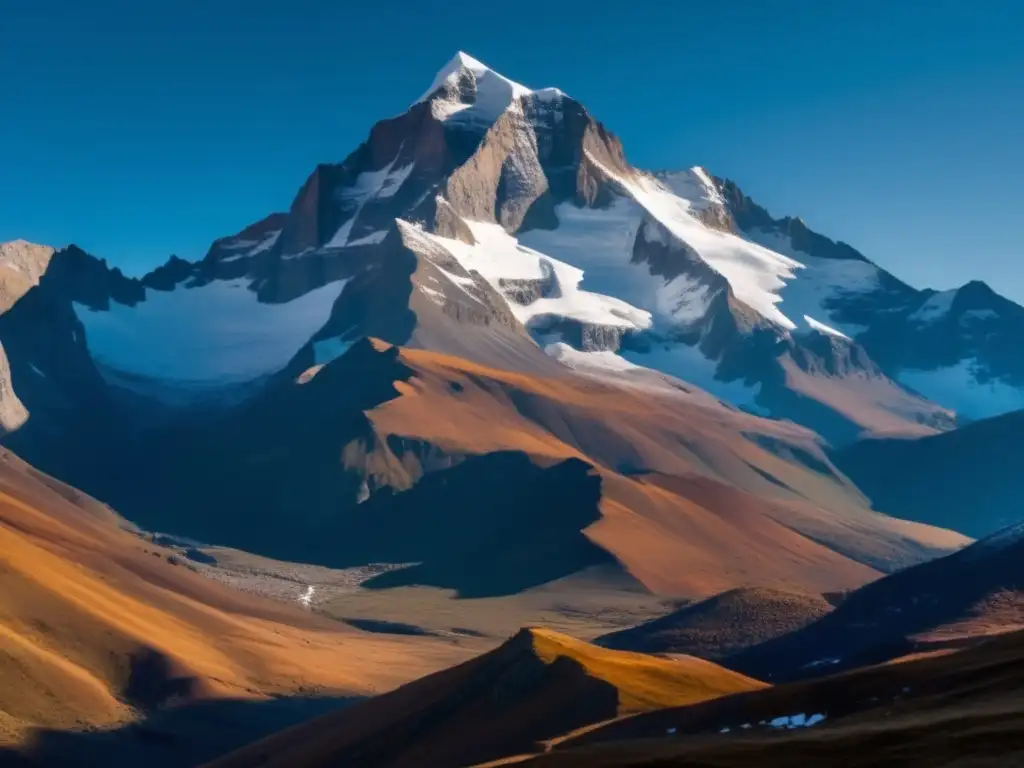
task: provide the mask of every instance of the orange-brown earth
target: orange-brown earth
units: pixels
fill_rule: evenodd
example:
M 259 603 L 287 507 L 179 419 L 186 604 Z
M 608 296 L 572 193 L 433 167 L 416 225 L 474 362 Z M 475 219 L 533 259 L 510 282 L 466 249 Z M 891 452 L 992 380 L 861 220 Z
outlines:
M 108 508 L 34 470 L 9 453 L 0 453 L 0 742 L 18 742 L 30 737 L 32 727 L 59 729 L 118 725 L 167 704 L 226 698 L 258 701 L 271 696 L 313 693 L 359 695 L 385 690 L 464 658 L 469 651 L 420 637 L 413 648 L 407 640 L 360 633 L 290 605 L 248 596 L 201 577 L 160 548 L 138 537 Z
M 596 642 L 603 647 L 647 653 L 683 653 L 711 659 L 721 658 L 757 644 L 799 629 L 831 611 L 832 605 L 820 595 L 781 591 L 763 588 L 738 588 L 690 605 L 664 616 L 598 638 Z
M 1011 633 L 962 650 L 877 666 L 809 682 L 786 685 L 682 708 L 671 708 L 622 719 L 587 731 L 558 744 L 554 751 L 534 758 L 520 757 L 510 762 L 533 768 L 634 768 L 664 766 L 802 768 L 811 764 L 841 768 L 935 768 L 995 768 L 1024 765 L 1024 633 Z M 789 730 L 772 728 L 771 720 L 796 714 L 826 716 L 814 727 Z
M 729 673 L 711 663 L 602 650 L 543 631 L 524 632 L 498 650 L 347 711 L 294 727 L 213 763 L 208 768 L 321 768 L 344 765 L 374 768 L 429 765 L 435 768 L 521 764 L 539 768 L 693 766 L 725 768 L 752 765 L 794 768 L 810 765 L 866 767 L 871 766 L 1014 766 L 1024 758 L 1024 633 L 1007 634 L 963 650 L 881 665 L 808 682 L 771 687 Z M 815 715 L 812 727 L 786 728 L 796 715 L 800 724 Z M 677 696 L 686 700 L 676 705 L 662 703 Z
M 452 669 L 440 672 L 377 698 L 277 734 L 211 764 L 211 768 L 308 768 L 342 765 L 379 768 L 462 766 L 543 749 L 548 743 L 593 723 L 656 709 L 695 703 L 735 692 L 759 690 L 764 684 L 696 658 L 667 659 L 603 649 L 547 630 L 525 629 L 499 648 Z
M 418 512 L 394 510 L 418 497 L 436 527 L 458 529 L 494 562 L 518 547 L 511 560 L 526 565 L 543 554 L 551 564 L 573 546 L 595 545 L 646 588 L 658 594 L 702 598 L 734 587 L 754 585 L 821 592 L 846 589 L 865 583 L 885 571 L 959 547 L 968 540 L 950 532 L 895 520 L 868 510 L 865 499 L 830 463 L 814 433 L 787 422 L 768 421 L 724 406 L 703 393 L 647 379 L 626 386 L 576 374 L 545 378 L 500 371 L 432 352 L 392 348 L 375 341 L 373 351 L 346 355 L 349 364 L 377 368 L 384 357 L 408 371 L 403 379 L 392 381 L 397 394 L 365 412 L 372 431 L 348 443 L 342 453 L 345 466 L 365 477 L 368 489 L 402 491 L 371 510 L 398 525 L 415 525 Z M 480 487 L 482 473 L 474 474 L 472 510 L 449 514 L 443 508 L 460 504 L 455 481 L 460 465 L 483 467 L 483 459 L 525 457 L 538 470 L 536 481 L 520 465 L 495 476 L 493 486 Z M 557 471 L 577 484 L 556 514 L 557 499 L 529 499 L 528 509 L 507 509 L 501 505 L 527 480 L 535 485 Z M 428 562 L 418 574 L 396 575 L 382 584 L 401 584 L 427 570 L 431 552 L 407 552 L 407 561 Z M 424 482 L 441 473 L 451 478 L 443 491 Z M 302 387 L 314 387 L 327 371 L 310 371 Z M 586 562 L 568 563 L 562 577 Z M 533 519 L 529 510 L 543 510 L 543 518 Z M 448 540 L 445 555 L 457 554 Z

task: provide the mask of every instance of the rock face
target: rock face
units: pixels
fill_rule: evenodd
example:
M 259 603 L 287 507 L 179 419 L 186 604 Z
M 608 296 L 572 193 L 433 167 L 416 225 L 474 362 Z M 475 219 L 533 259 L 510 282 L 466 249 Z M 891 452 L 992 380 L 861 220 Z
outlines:
M 73 247 L 57 253 L 20 243 L 4 247 L 8 273 L 24 275 L 7 306 L 42 276 L 50 314 L 73 312 L 91 363 L 107 384 L 133 393 L 135 409 L 156 413 L 242 401 L 276 376 L 325 362 L 364 335 L 458 354 L 489 364 L 555 370 L 539 350 L 575 349 L 574 367 L 649 368 L 688 381 L 739 407 L 804 423 L 838 443 L 864 432 L 925 432 L 948 428 L 956 412 L 967 417 L 1015 403 L 1015 351 L 998 342 L 1024 310 L 970 285 L 953 301 L 903 285 L 850 248 L 812 232 L 798 219 L 774 219 L 733 185 L 700 169 L 648 175 L 629 165 L 620 142 L 578 102 L 556 89 L 530 90 L 460 53 L 438 74 L 428 92 L 401 114 L 374 125 L 367 140 L 341 163 L 318 165 L 285 213 L 275 213 L 212 245 L 205 258 L 194 264 L 175 258 L 138 281 Z
M 918 290 L 902 282 L 845 243 L 833 241 L 812 230 L 799 218 L 775 219 L 743 193 L 734 182 L 715 179 L 735 230 L 749 239 L 798 260 L 803 266 L 795 279 L 781 289 L 782 308 L 792 307 L 792 314 L 807 314 L 856 340 L 889 378 L 954 412 L 961 421 L 971 421 L 1024 407 L 1024 351 L 1017 341 L 1024 330 L 1024 308 L 996 294 L 987 284 L 975 281 L 949 291 Z

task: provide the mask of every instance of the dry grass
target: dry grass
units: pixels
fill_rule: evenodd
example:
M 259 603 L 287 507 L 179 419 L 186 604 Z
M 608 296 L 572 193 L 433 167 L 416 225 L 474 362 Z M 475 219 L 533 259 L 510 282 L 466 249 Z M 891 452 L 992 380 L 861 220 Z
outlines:
M 30 727 L 67 728 L 114 725 L 136 717 L 141 710 L 167 702 L 215 697 L 251 699 L 300 692 L 363 694 L 385 690 L 466 657 L 471 651 L 434 640 L 382 637 L 355 632 L 290 605 L 265 600 L 232 591 L 168 561 L 169 553 L 116 526 L 116 517 L 91 500 L 60 493 L 13 456 L 4 453 L 0 469 L 0 710 L 6 713 L 0 727 L 8 740 L 21 739 Z
M 294 728 L 211 764 L 211 768 L 286 768 L 351 764 L 366 768 L 399 768 L 429 765 L 438 768 L 459 766 L 544 750 L 545 744 L 591 724 L 654 708 L 687 704 L 735 692 L 762 689 L 764 684 L 698 659 L 664 659 L 602 649 L 548 630 L 523 630 L 503 646 L 463 665 L 441 672 L 343 712 Z

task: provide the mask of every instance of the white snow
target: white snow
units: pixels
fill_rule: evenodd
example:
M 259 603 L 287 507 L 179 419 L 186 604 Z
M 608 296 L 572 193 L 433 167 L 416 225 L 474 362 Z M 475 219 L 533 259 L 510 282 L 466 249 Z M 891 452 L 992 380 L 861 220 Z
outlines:
M 851 341 L 850 337 L 843 333 L 829 326 L 822 323 L 807 315 L 804 315 L 804 319 L 811 329 L 818 332 L 845 340 Z
M 838 665 L 843 659 L 835 657 L 837 658 L 827 658 L 814 661 L 805 665 L 804 668 L 807 669 L 830 665 Z
M 794 715 L 777 717 L 772 720 L 767 724 L 774 728 L 784 728 L 790 730 L 797 728 L 814 726 L 825 720 L 827 716 L 825 714 L 817 713 L 808 717 L 805 713 L 799 713 Z
M 517 100 L 535 93 L 528 88 L 501 75 L 474 58 L 460 51 L 448 64 L 437 73 L 431 86 L 415 103 L 420 103 L 427 100 L 444 85 L 456 82 L 462 72 L 471 72 L 476 82 L 476 97 L 472 103 L 459 102 L 456 95 L 446 98 L 436 98 L 431 101 L 432 111 L 437 119 L 446 120 L 454 118 L 493 122 Z M 555 98 L 557 89 L 544 89 L 542 98 L 549 100 Z
M 850 337 L 863 330 L 862 326 L 837 322 L 829 305 L 832 300 L 872 293 L 881 290 L 880 269 L 871 263 L 854 259 L 829 259 L 810 256 L 793 248 L 789 238 L 778 233 L 753 230 L 746 234 L 751 241 L 785 256 L 798 261 L 804 266 L 794 273 L 794 279 L 788 281 L 779 293 L 782 298 L 780 307 L 789 317 L 808 316 L 819 318 L 831 327 Z
M 574 370 L 589 371 L 606 371 L 619 372 L 638 369 L 640 368 L 614 352 L 608 350 L 596 351 L 580 351 L 563 342 L 556 342 L 545 347 L 545 352 Z
M 325 247 L 330 248 L 342 248 L 348 245 L 365 244 L 366 237 L 349 242 L 352 229 L 362 210 L 369 201 L 376 199 L 383 199 L 393 196 L 409 176 L 413 168 L 412 163 L 394 170 L 397 156 L 389 164 L 380 170 L 361 173 L 351 185 L 341 190 L 338 197 L 342 201 L 351 201 L 355 206 L 354 212 L 341 226 Z M 367 237 L 378 236 L 379 232 Z
M 617 298 L 580 289 L 585 271 L 522 245 L 498 224 L 466 221 L 477 243 L 473 245 L 427 233 L 422 233 L 450 253 L 469 272 L 477 272 L 500 293 L 505 294 L 501 280 L 547 280 L 553 284 L 550 297 L 539 298 L 526 306 L 509 300 L 509 308 L 517 319 L 528 327 L 536 320 L 552 314 L 581 322 L 630 329 L 646 329 L 652 325 L 651 314 Z
M 681 275 L 667 283 L 664 277 L 651 275 L 647 266 L 630 263 L 637 232 L 645 218 L 645 212 L 636 202 L 627 198 L 620 198 L 606 209 L 581 208 L 567 202 L 555 207 L 560 226 L 552 230 L 532 230 L 519 235 L 519 242 L 584 271 L 581 288 L 600 294 L 613 295 L 652 315 L 653 326 L 667 329 L 700 319 L 706 312 L 710 296 L 688 276 Z
M 685 171 L 675 172 L 666 174 L 660 178 L 668 188 L 676 195 L 689 203 L 692 210 L 702 210 L 715 205 L 722 205 L 724 201 L 720 193 L 705 170 L 697 165 Z
M 675 236 L 695 250 L 705 262 L 728 281 L 737 299 L 751 307 L 767 319 L 786 330 L 794 330 L 796 326 L 776 305 L 781 301 L 780 290 L 802 265 L 799 261 L 780 254 L 733 234 L 708 228 L 691 213 L 692 204 L 672 193 L 670 189 L 652 177 L 643 175 L 627 178 L 617 174 L 603 165 L 588 153 L 588 158 L 611 178 L 617 181 L 629 195 Z
M 220 247 L 221 247 L 227 250 L 237 250 L 250 248 L 258 244 L 258 241 L 254 240 L 233 240 L 235 241 L 222 242 Z
M 930 400 L 955 411 L 959 415 L 972 419 L 981 419 L 1024 408 L 1024 390 L 995 378 L 981 383 L 977 370 L 980 364 L 975 359 L 964 359 L 954 366 L 929 370 L 903 369 L 898 376 L 899 382 L 911 388 Z
M 94 311 L 76 302 L 73 309 L 84 326 L 88 348 L 106 377 L 124 383 L 125 376 L 152 379 L 172 387 L 201 390 L 221 385 L 247 382 L 280 370 L 304 344 L 327 322 L 332 308 L 347 281 L 332 282 L 287 303 L 269 304 L 259 303 L 255 292 L 249 290 L 247 279 L 214 282 L 193 289 L 179 286 L 173 291 L 146 290 L 145 300 L 133 307 L 112 302 L 108 311 Z
M 934 294 L 915 311 L 908 316 L 909 320 L 925 323 L 933 323 L 945 316 L 950 312 L 953 300 L 958 292 L 954 289 L 939 292 Z
M 277 230 L 270 233 L 252 250 L 247 254 L 251 256 L 258 254 L 268 250 L 276 244 L 281 234 L 282 230 Z
M 221 263 L 225 263 L 235 261 L 253 256 L 268 250 L 275 245 L 281 234 L 282 230 L 277 230 L 270 233 L 261 241 L 236 241 L 232 243 L 222 245 L 223 248 L 230 250 L 242 250 L 242 252 L 225 258 L 220 259 Z
M 365 245 L 380 244 L 386 237 L 389 230 L 380 230 L 355 240 L 350 240 L 346 245 L 346 247 L 351 247 Z
M 297 598 L 298 602 L 308 609 L 311 604 L 315 590 L 314 586 L 310 585 L 306 589 L 304 593 Z

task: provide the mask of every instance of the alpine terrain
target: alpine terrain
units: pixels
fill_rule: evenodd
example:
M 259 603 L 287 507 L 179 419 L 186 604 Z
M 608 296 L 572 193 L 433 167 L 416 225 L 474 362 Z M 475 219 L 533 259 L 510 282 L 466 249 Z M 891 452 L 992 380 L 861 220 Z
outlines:
M 76 246 L 50 247 L 20 240 L 0 245 L 0 765 L 189 767 L 196 766 L 464 766 L 843 765 L 909 765 L 893 744 L 912 744 L 915 759 L 1021 755 L 1022 617 L 1019 409 L 1024 409 L 1024 309 L 978 281 L 947 292 L 909 286 L 850 246 L 813 231 L 800 217 L 776 218 L 712 169 L 645 170 L 632 165 L 620 140 L 579 102 L 557 88 L 529 89 L 459 52 L 411 105 L 378 123 L 344 161 L 319 164 L 283 210 L 215 241 L 198 262 L 175 257 L 139 278 Z

